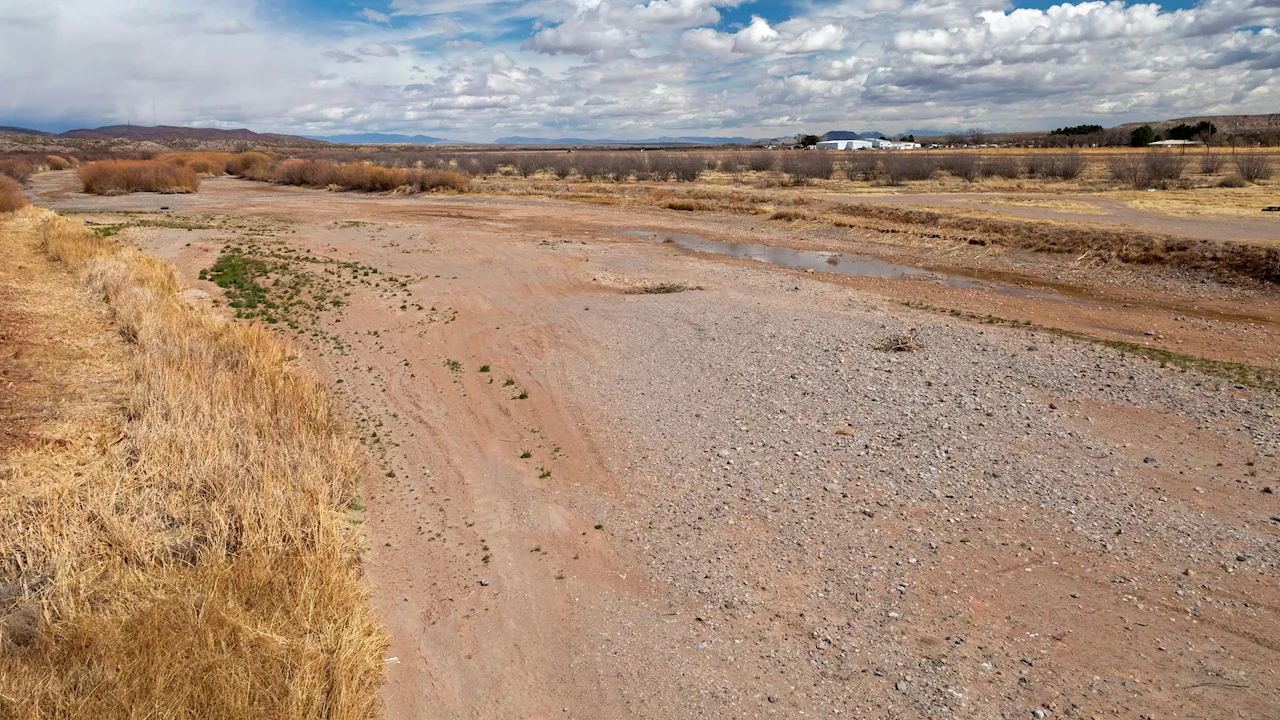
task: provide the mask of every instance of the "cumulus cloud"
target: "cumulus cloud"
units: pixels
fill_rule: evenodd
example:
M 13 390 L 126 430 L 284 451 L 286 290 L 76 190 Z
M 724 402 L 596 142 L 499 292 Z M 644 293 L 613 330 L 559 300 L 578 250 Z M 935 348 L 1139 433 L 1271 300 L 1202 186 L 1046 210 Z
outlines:
M 162 122 L 251 126 L 262 130 L 319 133 L 361 129 L 422 132 L 464 139 L 485 139 L 502 134 L 646 135 L 719 133 L 767 136 L 848 126 L 896 130 L 922 126 L 1020 129 L 1209 113 L 1274 112 L 1280 101 L 1280 7 L 1275 0 L 1204 0 L 1189 9 L 1166 12 L 1156 5 L 1090 0 L 1037 9 L 1010 9 L 1007 0 L 853 0 L 795 3 L 789 16 L 754 17 L 744 25 L 730 25 L 723 12 L 744 0 L 385 0 L 353 13 L 363 21 L 284 25 L 258 0 L 44 0 L 34 3 L 0 0 L 0 124 L 9 119 L 99 118 L 106 123 L 147 115 L 154 95 Z
M 388 45 L 369 44 L 360 47 L 355 51 L 359 54 L 368 57 L 380 57 L 384 58 L 391 57 L 399 57 L 400 53 L 395 47 Z

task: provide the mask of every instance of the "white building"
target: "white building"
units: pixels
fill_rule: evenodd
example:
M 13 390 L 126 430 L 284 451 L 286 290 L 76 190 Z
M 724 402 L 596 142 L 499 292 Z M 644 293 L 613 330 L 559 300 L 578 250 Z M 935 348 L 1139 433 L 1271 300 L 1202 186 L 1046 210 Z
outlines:
M 821 150 L 851 150 L 870 149 L 874 146 L 872 141 L 856 139 L 852 140 L 838 140 L 822 141 L 817 143 L 816 147 Z
M 1162 147 L 1177 147 L 1198 146 L 1202 144 L 1201 142 L 1189 140 L 1163 140 L 1149 143 L 1149 146 Z

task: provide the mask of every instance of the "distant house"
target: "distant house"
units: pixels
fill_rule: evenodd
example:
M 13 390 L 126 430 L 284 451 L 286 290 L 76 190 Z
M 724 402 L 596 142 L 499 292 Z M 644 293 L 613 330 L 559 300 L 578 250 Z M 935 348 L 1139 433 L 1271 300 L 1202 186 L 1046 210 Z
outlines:
M 1152 142 L 1147 145 L 1158 147 L 1175 147 L 1198 146 L 1204 144 L 1198 141 L 1188 140 L 1163 140 L 1161 141 Z

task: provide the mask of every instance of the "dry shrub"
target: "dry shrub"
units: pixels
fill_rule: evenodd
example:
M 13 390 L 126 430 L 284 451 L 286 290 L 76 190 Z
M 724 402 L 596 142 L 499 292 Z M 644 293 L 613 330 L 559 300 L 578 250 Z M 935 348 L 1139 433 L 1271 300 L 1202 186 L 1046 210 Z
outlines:
M 48 155 L 45 159 L 45 163 L 49 170 L 56 171 L 69 169 L 72 165 L 72 161 L 67 158 L 55 155 Z
M 955 177 L 970 182 L 977 180 L 979 175 L 979 167 L 978 158 L 971 154 L 961 152 L 942 155 L 938 163 L 940 168 Z
M 279 184 L 372 192 L 383 192 L 404 189 L 410 192 L 420 192 L 445 189 L 464 192 L 470 189 L 471 177 L 463 173 L 430 169 L 406 168 L 392 168 L 366 163 L 339 163 L 327 160 L 290 159 L 278 164 L 266 179 Z
M 0 175 L 0 213 L 5 213 L 14 211 L 26 206 L 28 204 L 21 187 L 17 181 L 5 175 Z
M 914 329 L 906 333 L 891 335 L 876 344 L 875 349 L 885 352 L 912 352 L 923 349 L 923 345 L 919 340 Z
M 879 154 L 864 150 L 860 150 L 847 154 L 845 162 L 845 171 L 848 178 L 854 180 L 874 181 L 879 176 Z
M 0 176 L 6 176 L 20 183 L 25 183 L 29 179 L 30 175 L 37 171 L 37 166 L 29 158 L 22 156 L 6 157 L 0 158 Z
M 166 262 L 88 234 L 82 224 L 31 208 L 0 230 L 29 263 L 40 251 L 78 277 L 85 291 L 44 300 L 64 303 L 49 315 L 87 315 L 99 337 L 94 355 L 77 357 L 95 372 L 62 373 L 85 387 L 58 399 L 55 429 L 66 440 L 34 444 L 12 451 L 0 488 L 0 586 L 10 582 L 31 620 L 23 647 L 0 645 L 0 717 L 311 718 L 362 720 L 378 714 L 385 636 L 370 608 L 356 562 L 358 541 L 345 516 L 360 468 L 356 444 L 336 425 L 328 398 L 316 381 L 299 369 L 287 350 L 260 326 L 224 322 L 209 310 L 182 302 L 176 270 Z M 77 404 L 96 403 L 94 412 L 81 411 Z M 55 332 L 46 343 L 66 342 Z
M 1262 153 L 1250 152 L 1252 153 L 1240 153 L 1235 156 L 1234 164 L 1240 177 L 1249 182 L 1253 183 L 1271 178 L 1272 172 L 1269 156 Z
M 936 172 L 937 168 L 934 160 L 926 155 L 902 151 L 881 154 L 880 162 L 883 176 L 887 184 L 896 186 L 908 181 L 921 181 L 931 179 Z
M 1273 283 L 1280 283 L 1280 246 L 1169 236 L 1135 230 L 1106 228 L 1093 226 L 958 216 L 929 211 L 895 208 L 881 205 L 861 203 L 838 206 L 836 212 L 845 215 L 901 225 L 918 226 L 935 236 L 981 245 L 996 244 L 1043 252 L 1078 254 L 1089 252 L 1096 256 L 1133 264 L 1156 264 L 1210 271 L 1225 276 L 1242 276 Z
M 715 206 L 698 200 L 682 199 L 674 199 L 664 202 L 662 206 L 672 210 L 687 211 L 707 211 L 716 209 Z
M 835 170 L 835 161 L 831 153 L 821 150 L 801 150 L 783 153 L 780 162 L 780 169 L 787 177 L 790 185 L 808 185 L 812 180 L 825 179 L 830 179 Z
M 1077 151 L 1054 153 L 1033 153 L 1024 158 L 1028 175 L 1048 179 L 1072 180 L 1078 178 L 1083 172 L 1087 165 L 1087 161 L 1083 154 Z
M 1232 174 L 1223 178 L 1217 183 L 1217 187 L 1228 188 L 1241 188 L 1245 187 L 1249 184 L 1244 178 L 1237 174 Z
M 664 181 L 672 177 L 677 181 L 686 182 L 696 182 L 706 167 L 706 159 L 700 155 L 688 153 L 669 152 L 646 153 L 648 164 L 648 169 L 654 179 Z
M 1220 172 L 1225 164 L 1225 157 L 1222 153 L 1218 153 L 1206 150 L 1200 158 L 1200 169 L 1203 174 L 1216 174 Z
M 777 163 L 778 154 L 773 151 L 756 151 L 744 153 L 745 159 L 744 165 L 750 170 L 754 172 L 765 172 L 773 169 Z
M 1143 156 L 1135 153 L 1126 153 L 1110 156 L 1107 160 L 1107 167 L 1112 179 L 1129 185 L 1135 188 L 1141 189 L 1149 186 L 1149 180 Z
M 83 184 L 85 193 L 104 195 L 114 195 L 138 192 L 183 193 L 199 191 L 200 176 L 190 168 L 154 160 L 102 160 L 86 165 L 78 169 L 78 175 Z
M 164 153 L 156 156 L 156 160 L 188 168 L 204 177 L 218 177 L 226 174 L 228 165 L 234 156 L 230 153 L 222 152 L 177 152 L 173 153 Z
M 804 211 L 789 209 L 782 209 L 776 211 L 770 215 L 769 220 L 773 220 L 789 222 L 812 219 L 812 215 Z
M 1146 153 L 1144 159 L 1144 165 L 1149 183 L 1162 183 L 1179 180 L 1182 176 L 1188 163 L 1188 158 L 1184 153 L 1177 151 L 1156 149 Z
M 264 179 L 270 172 L 273 160 L 270 155 L 263 153 L 250 151 L 234 155 L 226 162 L 226 173 L 250 179 Z
M 1021 175 L 1021 168 L 1017 157 L 1010 155 L 1001 155 L 983 159 L 981 166 L 981 174 L 985 177 L 998 177 L 1006 179 L 1018 179 Z

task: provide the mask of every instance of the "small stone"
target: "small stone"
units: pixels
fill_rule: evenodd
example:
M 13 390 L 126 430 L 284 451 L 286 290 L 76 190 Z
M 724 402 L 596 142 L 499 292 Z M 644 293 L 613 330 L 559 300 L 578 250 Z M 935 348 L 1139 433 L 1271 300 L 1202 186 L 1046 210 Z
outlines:
M 905 691 L 907 687 L 907 683 L 904 681 L 899 681 L 895 684 L 895 688 L 899 691 Z
M 486 587 L 490 584 L 489 580 L 485 579 L 481 579 L 478 583 L 482 586 L 486 586 Z
M 1034 667 L 1034 660 L 1030 658 L 1023 658 L 1022 661 L 1025 665 L 1029 666 Z
M 769 695 L 767 699 L 769 703 L 776 703 L 777 701 L 777 697 L 773 695 Z
M 1146 457 L 1142 460 L 1146 464 L 1154 464 L 1158 461 L 1153 457 Z

